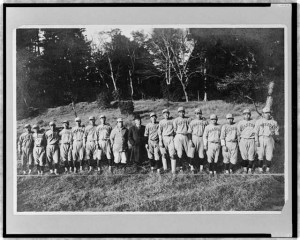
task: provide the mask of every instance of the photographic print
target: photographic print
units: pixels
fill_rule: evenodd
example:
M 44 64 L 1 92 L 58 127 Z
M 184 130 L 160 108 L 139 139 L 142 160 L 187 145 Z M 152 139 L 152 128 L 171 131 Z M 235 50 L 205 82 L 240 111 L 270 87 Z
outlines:
M 27 26 L 16 29 L 16 144 L 17 158 L 14 163 L 16 178 L 16 213 L 59 212 L 146 212 L 200 212 L 281 211 L 285 203 L 285 110 L 285 27 L 216 26 L 186 25 L 86 25 L 69 27 Z

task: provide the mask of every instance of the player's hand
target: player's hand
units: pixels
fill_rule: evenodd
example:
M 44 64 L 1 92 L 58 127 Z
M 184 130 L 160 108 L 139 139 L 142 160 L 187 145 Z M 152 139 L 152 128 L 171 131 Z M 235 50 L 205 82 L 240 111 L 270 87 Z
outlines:
M 147 144 L 145 144 L 145 148 L 148 150 L 149 149 L 149 145 Z
M 280 139 L 278 137 L 274 139 L 276 143 L 280 143 Z
M 208 146 L 206 145 L 204 145 L 204 150 L 207 150 Z
M 258 140 L 256 143 L 256 147 L 259 148 L 260 146 L 260 144 Z
M 194 148 L 195 146 L 193 142 L 192 141 L 191 139 L 189 142 L 190 147 Z
M 223 146 L 224 151 L 227 152 L 228 152 L 228 147 L 227 146 Z
M 164 146 L 162 142 L 160 140 L 159 145 L 159 147 L 164 148 Z

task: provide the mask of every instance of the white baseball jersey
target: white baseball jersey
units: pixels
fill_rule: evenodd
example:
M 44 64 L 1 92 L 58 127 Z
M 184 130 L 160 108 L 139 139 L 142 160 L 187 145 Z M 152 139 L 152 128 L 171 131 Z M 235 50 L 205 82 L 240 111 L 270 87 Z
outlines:
M 181 118 L 183 117 L 177 117 L 173 122 L 174 132 L 177 134 L 188 134 L 189 125 L 191 121 L 191 119 L 187 117 Z
M 102 140 L 109 140 L 112 129 L 112 127 L 108 124 L 101 124 L 103 125 L 98 125 L 98 127 L 97 128 L 99 141 Z
M 161 139 L 162 139 L 163 136 L 173 136 L 174 134 L 173 119 L 171 118 L 167 119 L 164 119 L 159 122 L 159 124 L 158 133 Z
M 85 129 L 85 127 L 81 126 L 79 127 L 77 126 L 72 128 L 73 138 L 74 141 L 83 141 L 84 137 Z
M 208 123 L 203 117 L 202 119 L 198 120 L 200 119 L 195 119 L 191 121 L 189 125 L 188 132 L 192 134 L 193 135 L 200 137 L 203 136 L 204 131 L 205 127 L 209 124 Z
M 159 127 L 159 123 L 155 122 L 156 123 L 148 123 L 145 128 L 145 137 L 149 137 L 149 140 L 154 141 L 158 141 L 159 139 L 158 131 Z
M 252 139 L 256 138 L 255 137 L 255 121 L 253 120 L 248 120 L 250 121 L 244 120 L 242 120 L 237 124 L 238 134 L 241 138 Z

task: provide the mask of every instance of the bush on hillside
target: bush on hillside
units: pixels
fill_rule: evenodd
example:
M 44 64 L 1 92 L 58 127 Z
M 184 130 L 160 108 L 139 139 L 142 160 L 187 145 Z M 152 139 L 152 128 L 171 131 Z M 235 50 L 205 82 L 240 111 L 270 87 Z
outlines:
M 133 101 L 119 101 L 118 105 L 120 110 L 121 114 L 133 114 L 134 110 L 134 105 Z
M 97 101 L 96 99 L 97 105 L 100 109 L 106 109 L 110 107 L 110 103 L 112 99 L 111 99 L 112 97 L 108 90 L 104 90 L 100 92 L 97 96 Z

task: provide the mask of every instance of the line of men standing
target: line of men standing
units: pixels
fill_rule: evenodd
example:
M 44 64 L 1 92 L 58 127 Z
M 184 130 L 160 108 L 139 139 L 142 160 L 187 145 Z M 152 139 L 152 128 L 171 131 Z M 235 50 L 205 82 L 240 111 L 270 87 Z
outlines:
M 251 118 L 251 113 L 248 108 L 243 111 L 244 119 L 236 124 L 232 114 L 226 114 L 227 124 L 222 125 L 218 124 L 218 117 L 214 114 L 210 115 L 210 123 L 202 116 L 202 112 L 198 107 L 195 111 L 195 119 L 186 118 L 184 108 L 178 107 L 178 116 L 175 120 L 171 117 L 168 109 L 163 109 L 163 120 L 157 123 L 157 116 L 154 112 L 150 113 L 150 122 L 146 126 L 142 126 L 140 116 L 134 116 L 135 125 L 128 129 L 123 124 L 122 118 L 117 118 L 117 124 L 114 129 L 107 123 L 104 115 L 100 115 L 100 124 L 96 126 L 94 117 L 89 118 L 90 123 L 87 127 L 82 126 L 80 118 L 75 118 L 76 126 L 70 129 L 68 121 L 63 121 L 64 128 L 60 131 L 53 122 L 49 122 L 50 130 L 45 132 L 41 131 L 38 125 L 33 125 L 33 134 L 29 124 L 24 125 L 26 130 L 19 138 L 18 149 L 21 155 L 23 167 L 23 173 L 26 174 L 26 165 L 29 165 L 29 175 L 36 164 L 38 173 L 43 175 L 45 164 L 47 160 L 51 173 L 58 174 L 59 162 L 61 158 L 64 164 L 65 172 L 73 171 L 75 173 L 83 170 L 84 160 L 87 160 L 90 172 L 95 167 L 100 171 L 100 163 L 104 156 L 108 159 L 108 169 L 110 173 L 114 164 L 123 165 L 128 163 L 128 141 L 132 147 L 130 161 L 140 166 L 147 153 L 152 173 L 156 169 L 159 174 L 162 168 L 166 172 L 168 168 L 167 159 L 170 159 L 172 173 L 176 174 L 176 167 L 179 166 L 179 171 L 183 173 L 183 165 L 184 159 L 188 160 L 190 170 L 194 173 L 197 163 L 200 164 L 199 172 L 203 171 L 205 151 L 207 156 L 209 174 L 216 174 L 216 165 L 222 147 L 222 151 L 225 174 L 232 173 L 235 169 L 239 148 L 242 158 L 242 165 L 244 173 L 252 173 L 254 168 L 253 164 L 256 152 L 258 155 L 259 171 L 263 173 L 264 159 L 265 158 L 266 172 L 269 172 L 275 144 L 278 140 L 279 130 L 277 122 L 270 115 L 271 111 L 267 108 L 263 109 L 263 117 L 256 121 Z

